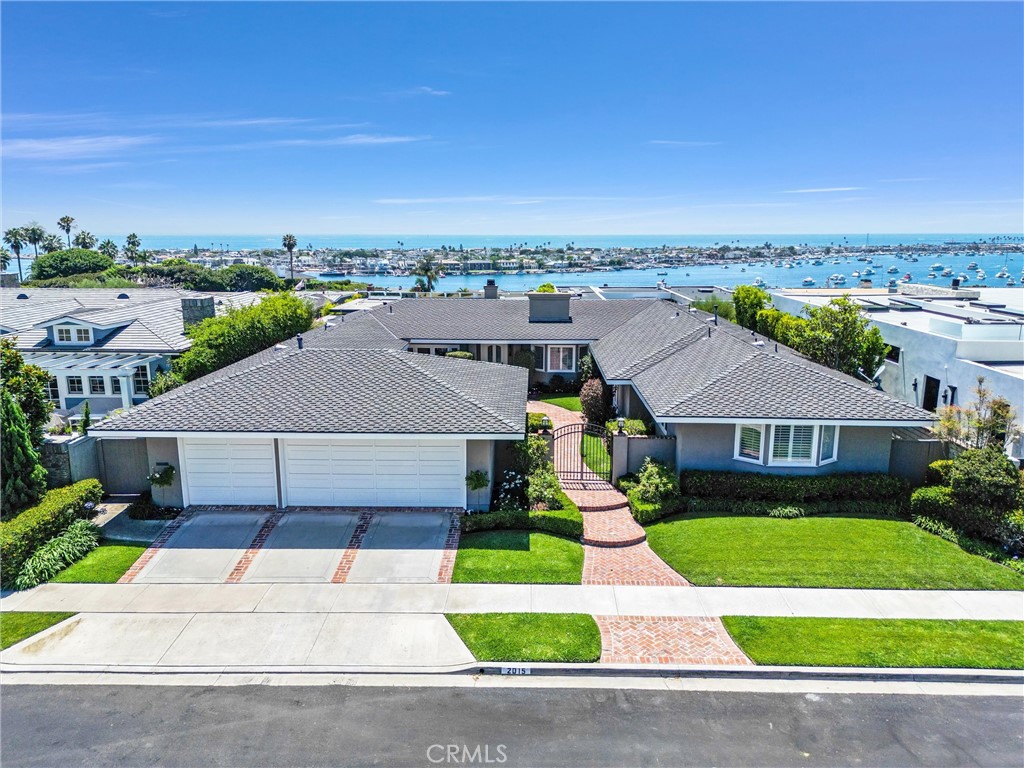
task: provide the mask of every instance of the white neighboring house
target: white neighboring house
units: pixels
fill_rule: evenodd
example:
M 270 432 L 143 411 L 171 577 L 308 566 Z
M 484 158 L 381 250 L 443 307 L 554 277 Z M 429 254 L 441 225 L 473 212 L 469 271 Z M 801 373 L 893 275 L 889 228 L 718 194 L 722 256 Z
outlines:
M 51 374 L 47 392 L 58 416 L 80 414 L 86 400 L 93 415 L 100 416 L 116 409 L 127 409 L 148 399 L 148 388 L 158 372 L 170 369 L 171 360 L 188 349 L 192 341 L 184 334 L 187 326 L 235 307 L 259 302 L 261 295 L 256 293 L 205 294 L 175 289 L 38 289 L 23 287 L 0 290 L 0 332 L 16 340 L 15 345 L 27 363 L 39 366 Z

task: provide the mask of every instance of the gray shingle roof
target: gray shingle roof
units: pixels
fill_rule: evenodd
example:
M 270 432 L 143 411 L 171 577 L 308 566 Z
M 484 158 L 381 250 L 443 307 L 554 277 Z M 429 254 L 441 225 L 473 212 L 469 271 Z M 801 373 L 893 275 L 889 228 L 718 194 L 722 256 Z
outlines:
M 560 341 L 589 342 L 601 338 L 650 305 L 650 300 L 591 301 L 575 299 L 570 300 L 571 322 L 530 323 L 529 318 L 529 301 L 525 299 L 419 299 L 398 301 L 368 312 L 399 339 L 441 340 L 454 342 L 477 341 Z
M 164 394 L 94 426 L 96 433 L 125 431 L 158 432 L 295 432 L 315 434 L 377 433 L 414 434 L 523 434 L 529 373 L 523 368 L 388 350 L 304 349 L 271 349 Z
M 399 339 L 379 322 L 370 312 L 358 312 L 347 316 L 331 317 L 327 324 L 316 327 L 303 335 L 304 348 L 311 349 L 404 349 L 406 345 L 405 341 Z M 289 347 L 297 347 L 296 339 L 290 339 L 284 343 Z
M 745 418 L 884 421 L 930 421 L 931 413 L 903 402 L 839 372 L 817 364 L 784 347 L 769 343 L 759 348 L 749 331 L 723 320 L 718 327 L 709 326 L 706 313 L 690 314 L 667 302 L 660 302 L 590 347 L 606 378 L 630 380 L 658 418 Z

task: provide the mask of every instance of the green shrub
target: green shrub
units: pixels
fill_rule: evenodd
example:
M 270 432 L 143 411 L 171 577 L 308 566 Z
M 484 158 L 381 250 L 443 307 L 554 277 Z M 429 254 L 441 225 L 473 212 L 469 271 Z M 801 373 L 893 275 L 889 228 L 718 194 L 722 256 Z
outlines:
M 530 433 L 537 433 L 542 431 L 543 427 L 542 422 L 546 414 L 529 412 L 527 415 L 527 431 Z M 549 429 L 550 427 L 550 419 L 549 421 Z
M 63 533 L 47 542 L 25 561 L 15 581 L 15 587 L 20 590 L 29 589 L 50 580 L 60 572 L 82 558 L 97 546 L 100 535 L 100 529 L 87 520 L 76 520 Z
M 677 495 L 668 495 L 657 501 L 648 501 L 642 497 L 640 488 L 637 486 L 630 489 L 626 494 L 628 503 L 634 519 L 641 525 L 647 525 L 664 517 L 685 511 L 685 499 Z
M 652 434 L 653 430 L 652 427 L 642 420 L 638 419 L 624 419 L 623 432 L 628 435 L 635 436 L 643 436 Z M 617 433 L 619 428 L 617 419 L 611 419 L 606 422 L 606 428 L 613 433 Z
M 449 358 L 471 360 L 475 359 L 473 353 L 466 351 L 450 351 L 452 352 L 447 352 L 445 356 Z
M 557 292 L 554 284 L 548 282 L 544 283 L 537 287 L 535 292 L 540 293 L 555 293 Z
M 997 540 L 1013 553 L 1024 554 L 1024 510 L 1018 509 L 1010 512 L 1003 518 L 997 531 Z
M 495 529 L 522 530 L 535 530 L 577 539 L 583 537 L 583 519 L 578 507 L 560 491 L 562 508 L 545 510 L 518 510 L 496 511 L 462 516 L 462 530 L 466 533 Z
M 582 411 L 588 423 L 593 424 L 604 424 L 607 420 L 611 400 L 610 391 L 599 378 L 593 378 L 583 383 L 579 394 Z
M 963 505 L 975 505 L 1005 512 L 1013 508 L 1018 502 L 1021 486 L 1021 474 L 998 446 L 992 446 L 987 448 L 968 450 L 958 456 L 953 462 L 949 472 L 949 483 L 956 501 Z
M 838 515 L 885 517 L 896 518 L 904 517 L 903 509 L 898 501 L 878 501 L 840 500 L 791 503 L 771 501 L 718 499 L 712 498 L 684 497 L 679 503 L 680 510 L 691 514 L 769 517 L 788 519 L 829 514 Z
M 48 491 L 38 504 L 25 510 L 15 518 L 0 524 L 0 562 L 3 568 L 0 580 L 5 586 L 13 584 L 26 560 L 45 543 L 64 532 L 77 519 L 85 519 L 92 515 L 92 506 L 99 502 L 104 494 L 98 479 L 87 479 L 69 486 Z
M 183 510 L 173 507 L 160 507 L 155 505 L 152 500 L 151 492 L 146 491 L 128 506 L 125 512 L 130 519 L 137 520 L 170 520 L 176 518 Z
M 641 501 L 649 503 L 658 503 L 670 497 L 678 496 L 679 486 L 676 474 L 663 464 L 646 457 L 640 470 L 637 474 L 637 484 L 635 489 Z
M 933 462 L 928 466 L 925 479 L 927 485 L 941 485 L 948 486 L 950 483 L 950 470 L 954 461 L 947 459 L 941 459 Z
M 632 473 L 628 473 L 619 477 L 615 484 L 618 489 L 623 493 L 628 493 L 629 490 L 636 487 L 638 481 L 636 475 Z
M 530 349 L 520 349 L 513 354 L 510 359 L 510 364 L 515 366 L 533 370 L 535 363 L 534 352 Z
M 930 533 L 953 543 L 970 554 L 982 556 L 999 563 L 1018 573 L 1024 574 L 1024 561 L 1013 555 L 1008 554 L 989 543 L 963 534 L 944 522 L 927 516 L 919 515 L 914 515 L 912 519 L 915 525 Z
M 45 490 L 47 473 L 40 462 L 40 454 L 33 446 L 27 421 L 20 407 L 8 391 L 0 390 L 0 464 L 0 499 L 2 503 L 2 514 L 4 518 L 11 517 L 38 500 Z
M 561 492 L 558 478 L 553 465 L 549 460 L 546 466 L 531 473 L 527 481 L 526 496 L 531 508 L 539 504 L 545 505 L 549 508 L 555 508 L 559 501 L 558 496 Z
M 73 248 L 58 251 L 42 255 L 33 261 L 31 269 L 31 280 L 43 280 L 66 277 L 86 273 L 100 273 L 114 266 L 113 260 L 106 256 L 96 251 L 85 249 Z
M 547 440 L 537 435 L 529 435 L 525 440 L 514 443 L 512 447 L 512 455 L 514 470 L 527 477 L 539 469 L 544 468 L 549 462 Z
M 906 493 L 906 483 L 899 478 L 886 474 L 835 474 L 816 476 L 782 475 L 748 472 L 683 471 L 680 476 L 680 488 L 685 495 L 707 498 L 792 502 L 847 499 L 868 501 L 896 499 Z
M 910 502 L 911 515 L 936 519 L 951 525 L 955 529 L 971 536 L 978 536 L 989 539 L 995 539 L 1006 513 L 995 508 L 958 501 L 952 489 L 944 486 L 926 486 L 913 491 Z

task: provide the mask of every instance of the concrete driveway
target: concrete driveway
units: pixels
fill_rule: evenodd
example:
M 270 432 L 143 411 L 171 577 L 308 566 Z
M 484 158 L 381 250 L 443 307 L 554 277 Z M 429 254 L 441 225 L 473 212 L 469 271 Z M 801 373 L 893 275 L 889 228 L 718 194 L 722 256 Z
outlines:
M 348 583 L 436 583 L 451 518 L 450 512 L 383 512 L 374 516 L 347 579 Z
M 240 580 L 245 583 L 329 583 L 349 542 L 360 515 L 354 512 L 308 513 L 293 512 L 283 515 Z

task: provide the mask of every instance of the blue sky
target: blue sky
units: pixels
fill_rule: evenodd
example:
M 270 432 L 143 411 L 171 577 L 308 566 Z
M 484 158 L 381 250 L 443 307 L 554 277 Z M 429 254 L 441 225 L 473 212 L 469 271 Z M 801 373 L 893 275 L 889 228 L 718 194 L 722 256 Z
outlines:
M 1021 232 L 1024 185 L 1024 7 L 1020 3 L 798 4 L 472 4 L 14 3 L 2 4 L 3 226 L 36 219 L 50 226 L 66 212 L 94 233 L 280 233 L 564 233 Z

